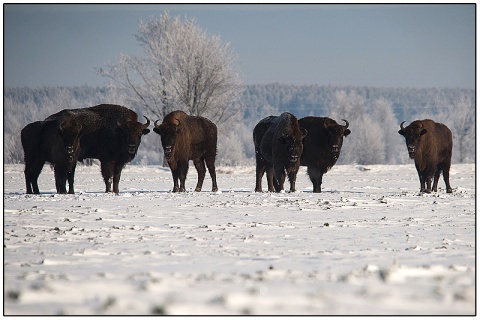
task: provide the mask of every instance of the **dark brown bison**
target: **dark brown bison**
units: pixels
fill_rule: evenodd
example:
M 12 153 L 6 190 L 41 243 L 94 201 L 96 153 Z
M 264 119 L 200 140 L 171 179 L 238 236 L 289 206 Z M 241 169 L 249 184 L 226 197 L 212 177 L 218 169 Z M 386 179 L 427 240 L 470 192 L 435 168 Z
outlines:
M 340 125 L 333 119 L 326 117 L 317 117 L 310 116 L 299 119 L 299 125 L 309 131 L 309 135 L 303 140 L 304 148 L 300 163 L 301 166 L 307 166 L 307 172 L 312 183 L 314 193 L 320 193 L 323 175 L 334 166 L 339 157 L 343 142 L 344 137 L 348 136 L 352 131 L 348 129 L 349 123 L 344 119 L 345 125 Z
M 423 120 L 416 120 L 406 127 L 403 126 L 404 120 L 400 125 L 399 135 L 404 136 L 410 158 L 414 160 L 420 182 L 420 192 L 430 193 L 432 191 L 437 192 L 438 181 L 441 171 L 443 174 L 447 193 L 452 193 L 452 189 L 449 181 L 449 172 L 451 164 L 452 148 L 452 134 L 449 128 L 443 124 L 435 122 L 429 119 Z M 432 189 L 432 177 L 434 180 Z
M 160 135 L 165 158 L 171 170 L 174 182 L 173 192 L 185 192 L 185 182 L 189 166 L 189 160 L 193 160 L 193 162 L 198 174 L 198 179 L 195 191 L 201 191 L 206 172 L 205 163 L 212 180 L 212 192 L 218 191 L 215 168 L 215 162 L 217 151 L 217 128 L 215 124 L 206 118 L 197 116 L 190 116 L 182 111 L 174 111 L 165 116 L 161 124 L 157 125 L 158 120 L 155 121 L 153 131 Z
M 284 188 L 284 183 L 287 176 L 290 182 L 290 191 L 294 193 L 295 189 L 296 176 L 300 165 L 300 160 L 303 150 L 303 145 L 302 141 L 307 135 L 307 130 L 300 128 L 297 118 L 291 113 L 285 112 L 278 116 L 270 116 L 263 119 L 256 125 L 253 131 L 253 138 L 255 147 L 256 161 L 256 183 L 255 192 L 262 192 L 261 180 L 265 172 L 267 172 L 268 191 L 271 192 L 275 191 L 280 193 Z
M 127 163 L 133 160 L 140 144 L 142 135 L 147 135 L 150 131 L 148 127 L 151 121 L 145 116 L 147 122 L 143 124 L 138 121 L 137 113 L 123 106 L 107 104 L 103 104 L 87 108 L 73 109 L 63 110 L 52 116 L 64 115 L 73 115 L 78 122 L 82 125 L 82 136 L 80 140 L 80 152 L 78 156 L 79 161 L 89 158 L 100 160 L 101 166 L 101 173 L 105 183 L 106 188 L 106 192 L 111 192 L 113 182 L 113 193 L 119 194 L 119 183 L 122 170 Z
M 43 121 L 37 121 L 29 124 L 22 129 L 21 134 L 21 141 L 24 152 L 26 190 L 27 194 L 39 194 L 38 178 L 44 166 L 45 162 L 50 162 L 54 169 L 55 183 L 57 193 L 62 194 L 67 193 L 66 186 L 67 178 L 69 183 L 69 189 L 68 193 L 74 194 L 74 174 L 76 163 L 80 150 L 80 138 L 82 127 L 74 118 L 66 116 L 60 116 Z

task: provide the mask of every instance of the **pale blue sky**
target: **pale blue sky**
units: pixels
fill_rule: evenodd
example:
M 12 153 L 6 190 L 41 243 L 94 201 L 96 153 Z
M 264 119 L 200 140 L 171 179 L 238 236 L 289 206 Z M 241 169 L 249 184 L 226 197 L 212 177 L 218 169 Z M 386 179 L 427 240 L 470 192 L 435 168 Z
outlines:
M 114 62 L 120 53 L 142 55 L 134 36 L 137 32 L 140 19 L 147 21 L 160 16 L 164 10 L 169 10 L 171 15 L 194 17 L 200 27 L 230 43 L 239 56 L 238 67 L 246 84 L 280 83 L 302 85 L 306 84 L 390 87 L 450 87 L 475 88 L 475 4 L 463 5 L 432 4 L 422 5 L 411 4 L 397 5 L 257 5 L 253 4 L 215 5 L 33 5 L 3 4 L 4 26 L 4 87 L 28 86 L 32 88 L 46 86 L 106 85 L 109 81 L 96 74 L 94 68 L 103 66 L 110 61 Z

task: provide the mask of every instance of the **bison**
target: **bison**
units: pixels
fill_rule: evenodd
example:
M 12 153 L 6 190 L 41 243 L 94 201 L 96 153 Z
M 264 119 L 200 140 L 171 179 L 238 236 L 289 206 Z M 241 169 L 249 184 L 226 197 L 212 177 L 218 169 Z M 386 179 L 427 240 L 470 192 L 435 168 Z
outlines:
M 77 159 L 81 161 L 88 158 L 92 158 L 100 160 L 101 166 L 101 173 L 105 183 L 106 188 L 106 192 L 111 192 L 113 183 L 113 192 L 119 195 L 119 184 L 121 173 L 125 165 L 134 158 L 141 142 L 142 135 L 147 135 L 150 131 L 148 127 L 151 121 L 145 116 L 147 122 L 143 124 L 138 121 L 137 113 L 123 106 L 108 104 L 103 104 L 86 108 L 62 110 L 53 116 L 72 114 L 82 126 L 82 136 L 80 140 L 80 152 Z
M 264 173 L 267 172 L 268 191 L 271 192 L 275 191 L 280 193 L 284 188 L 284 182 L 287 175 L 290 182 L 290 191 L 294 193 L 295 189 L 296 176 L 300 165 L 300 160 L 303 150 L 303 140 L 307 135 L 307 130 L 300 128 L 297 118 L 291 113 L 285 112 L 278 116 L 270 116 L 263 119 L 256 125 L 253 131 L 253 137 L 255 149 L 256 161 L 256 183 L 255 192 L 262 192 L 261 181 Z
M 173 192 L 185 192 L 185 182 L 189 166 L 189 160 L 193 160 L 193 162 L 198 174 L 198 179 L 195 191 L 201 191 L 206 172 L 205 164 L 212 179 L 212 192 L 218 191 L 215 168 L 215 162 L 217 151 L 217 126 L 212 122 L 204 117 L 196 116 L 190 116 L 182 111 L 173 111 L 165 116 L 161 124 L 157 125 L 158 120 L 155 121 L 153 131 L 160 135 L 165 158 L 171 170 L 174 182 Z
M 352 131 L 348 128 L 349 124 L 347 120 L 343 120 L 346 125 L 341 125 L 331 118 L 325 117 L 318 117 L 309 116 L 299 119 L 299 125 L 309 131 L 308 135 L 304 140 L 304 148 L 300 162 L 300 166 L 307 166 L 307 172 L 312 183 L 314 193 L 320 193 L 323 175 L 334 166 L 339 157 L 344 137 L 348 136 Z
M 452 148 L 452 134 L 449 128 L 443 124 L 435 122 L 429 119 L 424 120 L 416 120 L 406 127 L 403 126 L 404 120 L 400 125 L 399 135 L 404 136 L 410 158 L 414 160 L 420 182 L 420 192 L 432 193 L 431 191 L 437 192 L 438 180 L 442 171 L 447 193 L 452 193 L 452 189 L 449 181 L 449 172 L 451 164 Z M 432 188 L 432 178 L 434 179 Z
M 48 118 L 44 121 L 37 121 L 29 124 L 24 127 L 21 132 L 21 141 L 24 152 L 26 190 L 27 194 L 39 194 L 38 178 L 46 161 L 51 163 L 54 169 L 55 182 L 57 194 L 67 194 L 66 185 L 67 178 L 69 183 L 69 189 L 68 193 L 74 194 L 74 174 L 76 163 L 80 150 L 80 138 L 82 129 L 82 125 L 77 122 L 75 118 L 67 116 L 56 117 Z

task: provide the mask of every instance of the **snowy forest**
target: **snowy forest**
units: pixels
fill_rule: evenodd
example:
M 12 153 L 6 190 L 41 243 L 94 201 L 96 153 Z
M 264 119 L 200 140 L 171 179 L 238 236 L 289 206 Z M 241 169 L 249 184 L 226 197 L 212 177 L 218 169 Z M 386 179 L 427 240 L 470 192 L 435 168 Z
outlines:
M 471 163 L 475 161 L 475 93 L 473 89 L 436 88 L 425 89 L 405 88 L 387 88 L 309 85 L 299 86 L 284 84 L 269 84 L 265 85 L 246 85 L 240 96 L 230 107 L 235 109 L 235 119 L 219 126 L 219 136 L 217 165 L 251 165 L 255 164 L 252 134 L 254 126 L 263 118 L 270 115 L 278 115 L 286 110 L 299 118 L 310 115 L 331 117 L 341 124 L 343 118 L 349 121 L 352 134 L 345 138 L 338 164 L 403 164 L 409 162 L 404 140 L 397 132 L 402 121 L 406 121 L 406 125 L 415 120 L 429 118 L 445 124 L 451 129 L 453 136 L 453 163 Z M 61 109 L 82 108 L 104 103 L 123 105 L 137 112 L 140 118 L 144 115 L 155 121 L 157 117 L 140 104 L 136 104 L 114 87 L 95 87 L 84 86 L 80 87 L 4 88 L 4 163 L 23 163 L 23 152 L 20 140 L 20 131 L 27 123 L 42 120 Z M 160 138 L 157 134 L 151 133 L 143 137 L 138 153 L 132 164 L 151 165 L 161 165 L 163 161 Z

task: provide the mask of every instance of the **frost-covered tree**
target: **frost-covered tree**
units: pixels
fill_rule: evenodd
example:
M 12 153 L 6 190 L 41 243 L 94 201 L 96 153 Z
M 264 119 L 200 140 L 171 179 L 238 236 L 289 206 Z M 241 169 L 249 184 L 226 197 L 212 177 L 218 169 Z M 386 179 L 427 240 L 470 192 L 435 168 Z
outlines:
M 384 146 L 384 159 L 377 163 L 396 164 L 400 162 L 404 148 L 401 137 L 398 133 L 399 124 L 393 111 L 392 103 L 384 98 L 379 98 L 373 102 L 372 109 L 369 113 L 370 118 L 377 124 L 380 126 L 380 130 L 379 134 Z
M 198 26 L 194 19 L 186 19 L 182 21 L 179 17 L 171 17 L 168 12 L 164 12 L 159 19 L 150 19 L 148 23 L 140 22 L 136 38 L 144 53 L 143 57 L 121 55 L 116 63 L 96 70 L 100 75 L 111 79 L 115 85 L 124 90 L 126 97 L 132 99 L 134 104 L 141 106 L 152 116 L 162 118 L 171 111 L 182 110 L 191 115 L 203 116 L 208 118 L 218 125 L 229 122 L 241 113 L 242 105 L 232 103 L 240 97 L 244 88 L 238 72 L 235 65 L 237 57 L 229 43 L 223 43 L 220 37 L 209 35 Z
M 466 162 L 474 162 L 475 160 L 475 102 L 465 97 L 463 97 L 450 108 L 451 112 L 448 123 L 452 131 L 454 142 L 454 151 L 459 155 L 453 159 L 461 163 Z
M 349 123 L 349 128 L 352 132 L 344 141 L 338 164 L 351 163 L 355 163 L 368 164 L 364 162 L 365 154 L 370 152 L 370 146 L 365 144 L 366 143 L 365 139 L 368 135 L 364 126 L 365 120 L 364 118 L 366 110 L 365 99 L 354 92 L 348 92 L 344 90 L 335 91 L 333 102 L 333 106 L 330 111 L 330 115 L 325 115 L 332 118 L 343 125 L 342 119 L 346 119 Z
M 432 118 L 435 121 L 441 122 L 448 126 L 452 132 L 453 144 L 453 155 L 452 153 L 453 162 L 459 163 L 470 162 L 474 162 L 475 158 L 475 104 L 474 97 L 465 95 L 460 95 L 452 104 L 444 100 L 437 102 L 437 109 Z

